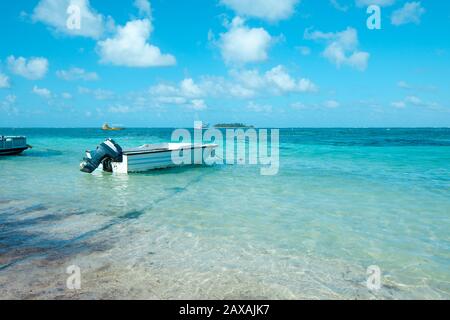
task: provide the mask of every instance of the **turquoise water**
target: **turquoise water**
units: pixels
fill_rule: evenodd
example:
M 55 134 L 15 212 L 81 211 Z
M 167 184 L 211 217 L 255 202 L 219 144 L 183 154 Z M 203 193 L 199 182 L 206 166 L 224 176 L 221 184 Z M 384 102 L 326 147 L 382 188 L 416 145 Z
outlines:
M 280 170 L 277 176 L 261 176 L 258 166 L 227 165 L 181 168 L 118 176 L 98 171 L 91 175 L 80 173 L 77 168 L 85 150 L 93 148 L 105 138 L 111 135 L 122 147 L 169 141 L 172 129 L 134 129 L 107 133 L 94 129 L 0 129 L 2 135 L 26 135 L 33 148 L 19 157 L 0 157 L 0 298 L 184 298 L 361 299 L 450 299 L 450 129 L 281 129 L 280 134 Z M 82 284 L 79 292 L 66 289 L 66 267 L 76 265 L 81 268 Z M 380 290 L 368 290 L 366 268 L 372 265 L 378 266 L 382 274 Z

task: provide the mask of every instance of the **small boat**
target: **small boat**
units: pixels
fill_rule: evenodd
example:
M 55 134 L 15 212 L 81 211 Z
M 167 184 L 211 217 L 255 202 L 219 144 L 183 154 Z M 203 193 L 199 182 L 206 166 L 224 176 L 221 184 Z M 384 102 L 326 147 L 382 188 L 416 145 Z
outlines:
M 26 137 L 22 136 L 0 136 L 0 155 L 15 155 L 19 154 L 28 149 L 32 147 L 26 144 Z
M 209 128 L 209 124 L 202 124 L 200 121 L 198 124 L 194 125 L 194 129 L 199 130 L 207 130 Z
M 132 172 L 143 172 L 156 169 L 160 169 L 189 164 L 203 164 L 215 157 L 215 150 L 218 146 L 217 144 L 181 143 L 146 144 L 139 147 L 124 149 L 112 139 L 107 139 L 97 147 L 96 151 L 86 151 L 86 156 L 80 166 L 80 171 L 88 173 L 93 173 L 101 164 L 103 171 L 124 174 Z M 173 161 L 174 157 L 182 157 L 188 151 L 191 157 L 189 163 L 178 164 Z M 199 155 L 200 160 L 195 159 L 195 155 Z
M 102 130 L 107 131 L 119 131 L 124 130 L 124 128 L 116 127 L 111 127 L 106 123 L 102 126 Z

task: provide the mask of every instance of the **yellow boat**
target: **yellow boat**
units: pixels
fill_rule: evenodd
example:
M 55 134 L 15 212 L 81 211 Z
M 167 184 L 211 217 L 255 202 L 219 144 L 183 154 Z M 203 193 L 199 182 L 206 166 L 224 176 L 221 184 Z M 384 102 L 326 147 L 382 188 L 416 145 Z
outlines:
M 111 127 L 106 123 L 102 126 L 102 130 L 109 131 L 117 131 L 124 130 L 124 128 L 116 127 Z

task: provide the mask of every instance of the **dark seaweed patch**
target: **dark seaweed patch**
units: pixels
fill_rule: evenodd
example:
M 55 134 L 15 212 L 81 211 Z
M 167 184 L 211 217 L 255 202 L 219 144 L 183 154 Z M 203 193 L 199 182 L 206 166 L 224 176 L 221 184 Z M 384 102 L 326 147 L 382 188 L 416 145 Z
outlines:
M 126 213 L 118 218 L 122 219 L 137 219 L 144 214 L 145 214 L 145 211 L 143 210 L 137 210 Z

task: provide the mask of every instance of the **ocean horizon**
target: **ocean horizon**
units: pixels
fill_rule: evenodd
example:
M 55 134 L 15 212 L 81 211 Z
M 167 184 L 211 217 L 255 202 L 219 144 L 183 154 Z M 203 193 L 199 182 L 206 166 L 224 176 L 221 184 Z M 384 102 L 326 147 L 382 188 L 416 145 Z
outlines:
M 426 129 L 450 129 L 450 127 L 446 126 L 385 126 L 387 127 L 379 126 L 358 127 L 346 126 L 341 127 L 339 126 L 322 127 L 320 126 L 315 127 L 313 126 L 286 127 L 280 126 L 252 126 L 252 128 L 259 129 L 419 129 L 417 130 Z M 98 130 L 102 128 L 98 126 L 88 126 L 76 127 L 72 126 L 62 127 L 35 126 L 19 127 L 1 127 L 0 125 L 0 129 L 10 130 L 23 129 L 96 129 Z M 124 127 L 123 130 L 132 129 L 169 129 L 186 128 L 191 129 L 193 125 L 188 125 L 186 126 L 152 126 L 146 127 L 138 126 Z M 239 127 L 229 127 L 235 129 L 239 129 Z M 210 126 L 209 128 L 214 128 L 214 126 Z M 218 129 L 224 129 L 223 127 Z M 242 128 L 245 129 L 246 127 Z

